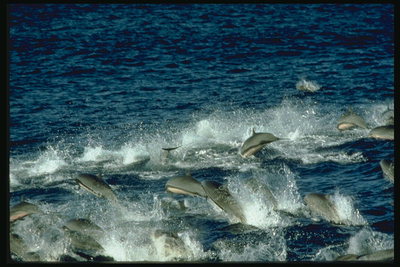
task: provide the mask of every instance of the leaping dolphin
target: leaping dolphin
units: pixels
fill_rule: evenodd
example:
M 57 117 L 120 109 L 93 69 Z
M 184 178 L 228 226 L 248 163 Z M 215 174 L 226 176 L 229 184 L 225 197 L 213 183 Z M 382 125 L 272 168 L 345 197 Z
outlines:
M 79 174 L 77 179 L 76 180 L 76 181 L 80 186 L 96 196 L 105 198 L 109 200 L 114 203 L 117 203 L 117 199 L 115 195 L 110 186 L 106 183 L 100 178 L 94 175 L 90 174 Z
M 96 238 L 97 238 L 103 237 L 104 233 L 103 229 L 94 223 L 87 219 L 82 218 L 78 218 L 76 219 L 72 219 L 68 221 L 64 224 L 64 229 L 71 231 L 75 231 L 83 234 L 92 236 Z
M 10 222 L 13 222 L 26 216 L 32 214 L 41 212 L 39 208 L 36 205 L 23 201 L 18 204 L 14 205 L 10 210 Z
M 158 229 L 153 232 L 152 237 L 154 245 L 158 253 L 159 254 L 168 260 L 172 260 L 174 261 L 182 259 L 188 258 L 188 254 L 189 252 L 185 244 L 181 238 L 176 234 L 171 232 Z
M 216 182 L 210 181 L 204 181 L 201 183 L 208 197 L 219 207 L 227 213 L 239 219 L 242 223 L 246 223 L 246 220 L 244 216 L 241 208 L 234 198 L 231 195 L 226 187 L 226 186 L 220 184 Z
M 345 130 L 349 130 L 358 127 L 362 128 L 367 129 L 367 125 L 363 118 L 360 116 L 356 114 L 350 109 L 346 112 L 346 113 L 341 116 L 338 121 L 337 128 L 342 131 Z
M 316 214 L 321 216 L 327 220 L 333 222 L 337 224 L 340 224 L 341 222 L 340 218 L 336 209 L 336 208 L 329 198 L 328 195 L 316 193 L 310 193 L 305 196 L 304 199 L 305 202 L 311 211 Z
M 389 178 L 392 183 L 394 182 L 394 163 L 387 160 L 381 160 L 380 163 L 380 165 L 384 174 Z
M 206 197 L 206 194 L 200 182 L 199 182 L 195 179 L 189 174 L 188 175 L 175 177 L 170 179 L 166 184 L 166 190 L 169 192 L 194 196 Z
M 279 138 L 270 133 L 256 133 L 254 127 L 253 129 L 252 136 L 247 139 L 242 145 L 240 149 L 240 153 L 242 157 L 247 157 L 252 155 L 259 151 L 263 148 L 268 144 L 275 141 L 282 139 L 280 138 Z
M 266 184 L 263 183 L 254 178 L 250 178 L 245 181 L 245 183 L 252 191 L 261 193 L 263 195 L 262 196 L 266 197 L 271 204 L 272 204 L 272 208 L 275 209 L 278 207 L 278 204 L 276 199 L 273 195 L 271 191 Z
M 368 137 L 370 137 L 378 139 L 390 140 L 394 140 L 394 125 L 387 125 L 383 126 L 380 126 L 372 129 L 369 134 Z

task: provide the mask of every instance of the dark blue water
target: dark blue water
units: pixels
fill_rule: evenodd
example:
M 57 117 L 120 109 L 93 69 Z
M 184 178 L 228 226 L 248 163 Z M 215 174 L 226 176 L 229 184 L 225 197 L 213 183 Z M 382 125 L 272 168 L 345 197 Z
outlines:
M 106 230 L 106 235 L 98 241 L 104 248 L 103 254 L 117 261 L 169 261 L 175 259 L 162 253 L 161 244 L 150 237 L 156 229 L 174 231 L 184 241 L 187 251 L 182 261 L 330 261 L 343 254 L 363 254 L 394 247 L 393 184 L 383 174 L 379 164 L 380 159 L 394 160 L 394 141 L 367 138 L 370 128 L 340 132 L 336 127 L 338 119 L 349 107 L 362 116 L 371 128 L 384 124 L 383 112 L 394 106 L 394 7 L 389 4 L 345 4 L 131 5 L 118 4 L 54 5 L 9 5 L 10 206 L 24 200 L 38 205 L 44 213 L 32 215 L 13 224 L 11 230 L 20 235 L 31 251 L 36 252 L 42 261 L 60 261 L 63 254 L 85 261 L 72 252 L 62 227 L 68 219 L 87 218 Z M 242 226 L 206 199 L 167 193 L 164 184 L 171 178 L 188 172 L 199 181 L 209 180 L 227 184 L 232 194 L 243 209 L 248 225 Z M 307 209 L 302 197 L 311 192 L 330 194 L 344 223 L 339 225 L 314 217 Z M 82 172 L 99 175 L 112 187 L 120 201 L 120 209 L 78 187 L 74 180 Z M 288 140 L 273 142 L 253 157 L 242 158 L 238 152 L 241 145 L 250 135 L 253 127 L 259 132 L 269 132 Z M 268 186 L 278 202 L 279 211 L 274 210 L 261 192 L 251 190 L 242 183 L 251 177 Z M 299 91 L 295 85 L 302 81 L 309 81 L 320 90 L 313 92 Z M 179 146 L 165 163 L 160 158 L 161 148 Z M 176 200 L 183 200 L 186 208 L 183 212 L 172 207 Z

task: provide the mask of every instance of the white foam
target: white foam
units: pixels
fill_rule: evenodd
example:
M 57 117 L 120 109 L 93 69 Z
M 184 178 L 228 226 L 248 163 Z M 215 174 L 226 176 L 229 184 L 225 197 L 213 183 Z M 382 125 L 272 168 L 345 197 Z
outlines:
M 296 87 L 298 90 L 305 91 L 314 92 L 320 89 L 320 85 L 316 82 L 315 81 L 307 80 L 303 78 L 301 80 L 296 83 Z
M 334 194 L 330 196 L 330 198 L 336 208 L 336 210 L 340 219 L 344 224 L 349 225 L 365 225 L 368 223 L 367 222 L 360 213 L 359 210 L 354 207 L 354 202 L 351 196 L 345 196 L 341 194 L 337 191 L 336 190 Z

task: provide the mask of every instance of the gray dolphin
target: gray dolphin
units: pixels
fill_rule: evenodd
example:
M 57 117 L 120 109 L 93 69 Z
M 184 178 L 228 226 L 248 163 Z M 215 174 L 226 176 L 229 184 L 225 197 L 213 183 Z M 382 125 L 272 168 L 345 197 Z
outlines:
M 350 109 L 346 112 L 346 113 L 341 116 L 338 121 L 337 128 L 342 131 L 345 130 L 349 130 L 358 127 L 362 128 L 367 129 L 367 125 L 363 118 L 360 116 L 356 114 Z
M 372 129 L 369 134 L 368 137 L 370 137 L 378 139 L 390 140 L 394 140 L 394 125 L 387 125 L 383 126 L 380 126 Z
M 232 215 L 237 218 L 243 223 L 246 223 L 246 220 L 244 216 L 241 208 L 234 198 L 231 195 L 226 187 L 216 182 L 210 181 L 204 181 L 201 183 L 207 195 L 214 203 L 228 214 Z
M 13 222 L 26 216 L 32 214 L 41 212 L 39 208 L 36 205 L 23 201 L 18 204 L 14 205 L 10 210 L 10 222 Z
M 367 254 L 362 255 L 348 254 L 341 256 L 338 257 L 334 260 L 339 261 L 393 261 L 394 257 L 394 249 L 387 249 L 385 250 L 381 250 L 377 251 Z
M 75 231 L 71 231 L 67 230 L 66 234 L 69 240 L 73 251 L 79 255 L 81 256 L 81 254 L 86 255 L 97 255 L 100 253 L 104 252 L 104 248 L 92 237 L 88 235 Z
M 77 179 L 76 180 L 76 181 L 80 186 L 96 196 L 105 198 L 109 200 L 114 203 L 117 203 L 117 199 L 115 195 L 110 186 L 106 183 L 100 178 L 94 175 L 90 174 L 79 174 Z
M 363 261 L 392 261 L 394 258 L 394 250 L 393 248 L 391 249 L 381 250 L 368 254 L 359 256 L 358 259 L 358 260 Z
M 267 185 L 259 181 L 255 178 L 252 178 L 248 179 L 244 182 L 252 191 L 261 193 L 264 197 L 265 196 L 272 205 L 274 210 L 275 209 L 276 209 L 278 205 L 276 198 L 275 198 L 270 190 Z
M 394 163 L 387 160 L 381 160 L 380 163 L 380 165 L 384 174 L 389 178 L 391 182 L 394 182 Z
M 64 224 L 64 229 L 71 231 L 75 231 L 86 235 L 92 236 L 96 238 L 101 238 L 104 234 L 104 230 L 100 227 L 94 223 L 87 219 L 82 218 L 78 218 L 76 219 L 72 219 L 68 221 Z
M 240 153 L 242 157 L 247 157 L 252 155 L 259 151 L 263 148 L 268 144 L 275 141 L 279 140 L 281 139 L 277 137 L 270 133 L 256 133 L 254 127 L 253 129 L 252 136 L 245 140 L 240 149 Z
M 328 195 L 316 193 L 310 193 L 305 196 L 304 199 L 305 202 L 311 211 L 316 214 L 321 216 L 327 220 L 340 225 L 341 221 L 334 205 L 329 198 Z
M 206 194 L 200 182 L 199 182 L 195 179 L 189 174 L 188 175 L 175 177 L 168 180 L 165 187 L 166 187 L 166 191 L 178 194 L 182 194 L 186 195 L 195 196 L 206 197 Z
M 158 253 L 163 256 L 170 260 L 178 260 L 183 259 L 188 257 L 189 252 L 185 244 L 181 238 L 176 234 L 171 232 L 158 229 L 153 232 L 152 237 L 155 246 Z
M 11 254 L 15 255 L 16 257 L 22 261 L 40 261 L 40 256 L 35 252 L 30 252 L 28 251 L 28 247 L 20 236 L 14 233 L 10 233 L 10 250 Z

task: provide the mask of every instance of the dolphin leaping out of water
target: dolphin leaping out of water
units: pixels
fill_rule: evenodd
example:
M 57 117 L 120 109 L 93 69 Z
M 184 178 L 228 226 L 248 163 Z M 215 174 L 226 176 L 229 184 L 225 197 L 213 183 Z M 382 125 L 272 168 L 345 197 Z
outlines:
M 100 178 L 94 175 L 90 174 L 79 174 L 77 179 L 76 180 L 76 181 L 80 186 L 96 196 L 105 198 L 109 200 L 114 203 L 117 203 L 117 199 L 115 195 L 110 186 L 106 183 Z
M 330 200 L 328 195 L 316 193 L 310 193 L 310 194 L 305 195 L 304 200 L 310 210 L 317 215 L 321 216 L 327 220 L 340 225 L 341 221 L 339 215 L 334 204 Z
M 205 197 L 207 196 L 200 182 L 199 182 L 195 179 L 189 174 L 188 175 L 175 177 L 170 179 L 166 184 L 166 191 L 173 193 L 195 196 Z
M 368 137 L 376 138 L 377 139 L 390 140 L 394 140 L 394 125 L 387 125 L 383 126 L 380 126 L 372 129 L 369 134 Z
M 242 223 L 246 223 L 246 220 L 244 216 L 241 208 L 234 198 L 231 195 L 226 186 L 212 181 L 204 181 L 201 183 L 208 197 L 219 207 L 227 213 L 239 219 Z
M 207 181 L 200 182 L 195 179 L 190 175 L 180 176 L 172 178 L 166 183 L 166 190 L 171 193 L 182 194 L 192 196 L 198 196 L 210 199 L 214 203 L 228 214 L 233 216 L 239 219 L 242 223 L 246 223 L 246 221 L 241 208 L 235 200 L 231 195 L 226 187 L 220 184 L 215 182 Z
M 23 201 L 19 203 L 10 208 L 10 222 L 13 222 L 26 216 L 32 214 L 41 212 L 39 208 L 36 205 Z
M 345 114 L 340 117 L 338 122 L 337 127 L 340 131 L 353 129 L 358 127 L 362 128 L 367 129 L 368 127 L 364 119 L 360 116 L 355 113 L 350 109 L 345 113 Z
M 280 138 L 279 138 L 270 133 L 256 133 L 254 127 L 253 129 L 252 136 L 247 139 L 242 145 L 240 149 L 240 153 L 242 157 L 247 157 L 252 155 L 259 151 L 263 148 L 268 144 L 275 141 L 282 139 Z

